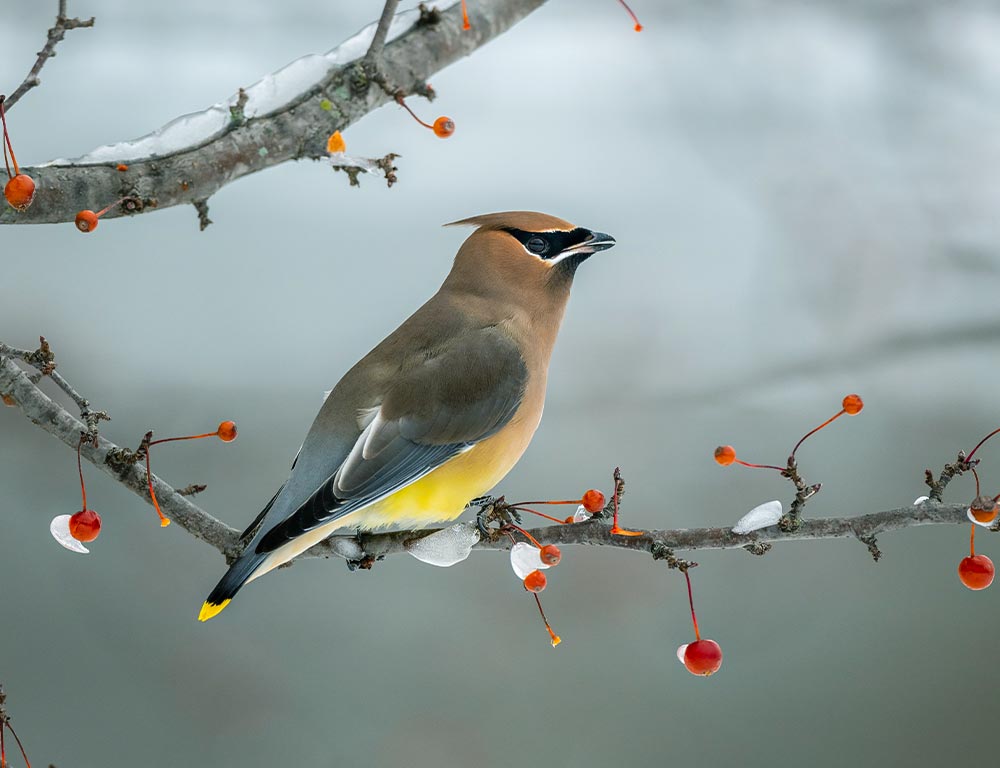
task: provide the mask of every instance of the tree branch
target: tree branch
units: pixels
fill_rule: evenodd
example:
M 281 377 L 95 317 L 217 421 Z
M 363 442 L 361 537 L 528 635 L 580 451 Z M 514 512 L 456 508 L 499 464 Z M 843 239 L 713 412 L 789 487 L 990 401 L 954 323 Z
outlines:
M 22 170 L 36 181 L 35 203 L 22 214 L 5 205 L 0 212 L 0 224 L 69 222 L 82 209 L 99 210 L 114 200 L 128 196 L 140 202 L 131 212 L 115 206 L 104 218 L 141 213 L 152 209 L 205 201 L 221 187 L 241 177 L 290 160 L 326 158 L 326 138 L 335 130 L 341 130 L 392 99 L 390 95 L 368 75 L 363 58 L 335 66 L 315 85 L 290 97 L 286 104 L 264 114 L 231 113 L 229 104 L 219 104 L 199 114 L 200 120 L 218 128 L 195 143 L 160 154 L 129 156 L 140 139 L 110 148 L 105 147 L 74 161 L 60 160 Z M 412 28 L 382 48 L 378 60 L 379 77 L 409 93 L 425 91 L 428 77 L 499 35 L 542 4 L 545 0 L 497 0 L 476 5 L 474 28 L 463 32 L 460 7 L 454 4 L 434 22 L 417 20 Z M 127 170 L 116 170 L 121 162 L 127 163 Z M 169 124 L 158 135 L 162 139 Z
M 29 73 L 21 84 L 4 101 L 5 110 L 9 112 L 12 107 L 31 89 L 40 85 L 41 81 L 39 77 L 41 71 L 48 59 L 56 55 L 55 48 L 64 38 L 66 31 L 78 28 L 88 28 L 94 26 L 95 18 L 91 17 L 88 21 L 77 18 L 67 18 L 67 0 L 59 0 L 57 16 L 55 25 L 48 30 L 46 43 L 42 50 L 38 52 L 36 61 Z
M 366 62 L 370 65 L 374 65 L 379 57 L 384 47 L 385 43 L 391 23 L 395 15 L 399 0 L 386 0 L 385 4 L 371 43 L 365 57 Z
M 641 531 L 639 536 L 614 536 L 605 521 L 596 519 L 581 523 L 543 527 L 529 531 L 540 541 L 562 545 L 608 546 L 650 554 L 660 560 L 668 550 L 725 549 L 745 548 L 754 554 L 763 554 L 772 542 L 842 538 L 856 538 L 875 555 L 879 551 L 873 540 L 877 534 L 923 525 L 967 523 L 967 504 L 945 504 L 930 500 L 919 504 L 863 515 L 802 521 L 794 531 L 781 531 L 776 525 L 747 535 L 734 534 L 728 527 Z M 54 365 L 51 356 L 43 360 L 33 353 L 0 344 L 0 393 L 9 396 L 26 417 L 76 451 L 80 435 L 88 427 L 45 394 L 28 373 L 15 364 L 14 357 L 45 367 Z M 190 533 L 213 546 L 230 561 L 239 552 L 239 532 L 208 514 L 164 481 L 153 476 L 154 488 L 165 515 Z M 405 543 L 431 534 L 440 529 L 426 529 L 354 536 L 334 536 L 314 546 L 300 557 L 329 557 L 335 555 L 354 561 L 369 560 L 405 551 Z M 98 435 L 96 447 L 85 442 L 81 455 L 149 503 L 144 468 L 134 463 L 118 470 L 108 463 L 108 453 L 120 447 Z M 484 550 L 506 550 L 512 545 L 506 536 L 482 540 L 474 548 Z M 72 397 L 81 411 L 90 409 L 86 400 L 77 394 Z

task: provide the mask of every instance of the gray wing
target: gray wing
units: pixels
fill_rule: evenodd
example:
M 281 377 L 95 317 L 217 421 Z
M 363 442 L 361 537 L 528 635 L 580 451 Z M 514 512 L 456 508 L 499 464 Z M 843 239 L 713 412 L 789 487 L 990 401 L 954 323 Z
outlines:
M 523 399 L 527 378 L 527 368 L 513 341 L 493 328 L 466 334 L 437 354 L 422 357 L 419 362 L 400 372 L 386 387 L 381 403 L 362 414 L 361 429 L 344 459 L 310 487 L 316 489 L 296 509 L 266 532 L 255 547 L 258 554 L 271 552 L 300 535 L 364 507 L 406 486 L 498 431 L 512 419 Z

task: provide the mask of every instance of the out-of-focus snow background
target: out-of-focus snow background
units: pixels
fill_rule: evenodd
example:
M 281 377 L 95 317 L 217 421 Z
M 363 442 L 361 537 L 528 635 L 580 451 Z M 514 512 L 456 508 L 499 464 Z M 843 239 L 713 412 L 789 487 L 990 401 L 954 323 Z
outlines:
M 229 417 L 241 426 L 236 444 L 188 444 L 161 450 L 156 471 L 177 484 L 207 482 L 200 504 L 237 527 L 248 522 L 281 481 L 326 388 L 437 287 L 465 233 L 438 225 L 483 211 L 538 208 L 615 235 L 620 244 L 581 269 L 551 371 L 546 417 L 529 452 L 500 488 L 511 497 L 562 497 L 608 481 L 617 464 L 629 480 L 624 523 L 660 527 L 724 524 L 789 489 L 771 474 L 715 467 L 710 451 L 728 441 L 746 458 L 780 463 L 795 440 L 857 390 L 868 408 L 811 440 L 799 455 L 808 479 L 825 483 L 810 515 L 856 514 L 905 504 L 922 493 L 922 468 L 939 466 L 998 424 L 1000 240 L 1000 9 L 988 2 L 634 2 L 646 30 L 638 36 L 614 0 L 553 0 L 500 39 L 432 79 L 440 100 L 412 104 L 423 116 L 452 115 L 459 130 L 442 142 L 390 105 L 344 132 L 352 154 L 400 153 L 400 183 L 390 190 L 368 177 L 359 191 L 318 162 L 287 165 L 228 186 L 210 201 L 213 226 L 200 234 L 191 208 L 108 222 L 85 238 L 69 224 L 0 230 L 0 339 L 29 347 L 42 332 L 54 343 L 62 372 L 113 417 L 106 434 L 129 445 L 150 427 L 165 435 L 203 430 Z M 884 537 L 878 566 L 858 542 L 787 543 L 760 560 L 739 552 L 700 553 L 693 576 L 702 629 L 725 649 L 723 670 L 708 681 L 688 675 L 673 652 L 692 638 L 682 577 L 643 557 L 611 550 L 566 550 L 543 601 L 564 642 L 555 652 L 503 555 L 484 553 L 445 571 L 399 556 L 357 575 L 335 562 L 306 562 L 255 583 L 217 620 L 200 626 L 196 610 L 223 570 L 222 558 L 175 527 L 161 532 L 150 507 L 87 468 L 89 498 L 106 524 L 89 557 L 65 553 L 49 537 L 48 520 L 79 505 L 73 454 L 8 408 L 0 411 L 0 674 L 18 730 L 36 763 L 64 766 L 267 765 L 500 766 L 539 761 L 563 765 L 930 765 L 993 760 L 1000 591 L 967 592 L 955 572 L 968 544 L 965 527 L 914 529 Z M 72 32 L 9 120 L 18 157 L 26 165 L 135 137 L 217 101 L 304 53 L 326 51 L 379 15 L 379 2 L 126 3 L 73 0 L 71 14 L 99 16 L 94 30 Z M 0 9 L 2 88 L 13 89 L 41 46 L 56 4 L 15 0 Z M 1000 491 L 1000 446 L 983 453 L 986 490 Z M 972 498 L 968 479 L 949 488 L 950 499 Z M 980 551 L 1000 554 L 1000 542 L 980 535 Z

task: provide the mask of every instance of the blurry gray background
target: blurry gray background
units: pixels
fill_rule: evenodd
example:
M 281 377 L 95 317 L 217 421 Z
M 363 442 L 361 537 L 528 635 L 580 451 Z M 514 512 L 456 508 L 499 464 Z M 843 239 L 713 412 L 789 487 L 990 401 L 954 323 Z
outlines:
M 62 373 L 115 418 L 105 433 L 129 446 L 149 427 L 164 435 L 202 431 L 229 417 L 239 422 L 240 440 L 164 447 L 155 469 L 174 484 L 208 483 L 199 503 L 236 527 L 248 522 L 282 480 L 326 388 L 438 287 L 465 232 L 438 225 L 485 210 L 540 209 L 616 235 L 619 245 L 581 269 L 552 367 L 546 417 L 528 453 L 499 489 L 512 497 L 564 497 L 594 486 L 607 490 L 616 464 L 629 481 L 624 524 L 665 527 L 731 523 L 753 505 L 790 494 L 774 474 L 713 465 L 711 449 L 728 441 L 747 459 L 780 463 L 798 436 L 833 413 L 846 392 L 861 392 L 868 407 L 811 440 L 799 455 L 808 479 L 825 482 L 810 515 L 856 514 L 908 503 L 923 492 L 922 477 L 997 425 L 1000 258 L 1000 8 L 980 2 L 634 2 L 646 31 L 638 35 L 614 0 L 554 0 L 497 41 L 432 79 L 440 100 L 412 103 L 422 116 L 452 115 L 458 131 L 440 142 L 391 105 L 344 132 L 351 153 L 400 152 L 400 183 L 391 190 L 369 177 L 360 191 L 319 163 L 290 164 L 230 185 L 211 200 L 212 227 L 200 234 L 190 207 L 107 223 L 85 237 L 70 224 L 1 230 L 0 339 L 28 348 L 42 332 L 54 343 Z M 0 409 L 0 674 L 18 730 L 36 764 L 61 766 L 288 765 L 466 766 L 551 765 L 925 765 L 994 760 L 1000 586 L 974 595 L 955 576 L 969 535 L 965 526 L 913 529 L 881 538 L 885 557 L 877 566 L 858 542 L 785 543 L 761 560 L 741 552 L 699 553 L 693 578 L 701 628 L 725 649 L 723 670 L 709 680 L 689 676 L 673 655 L 692 636 L 682 577 L 640 555 L 592 548 L 567 551 L 542 600 L 564 644 L 555 651 L 503 555 L 484 552 L 446 571 L 398 556 L 367 573 L 349 574 L 341 562 L 309 561 L 256 582 L 219 618 L 202 626 L 194 616 L 225 566 L 217 553 L 175 527 L 160 530 L 151 507 L 86 467 L 89 497 L 106 527 L 86 558 L 65 552 L 48 535 L 50 517 L 79 508 L 74 454 L 9 409 Z M 71 13 L 99 16 L 95 30 L 72 32 L 9 121 L 17 154 L 26 165 L 135 137 L 217 101 L 304 53 L 325 51 L 379 15 L 379 2 L 249 1 L 226 5 L 73 0 Z M 0 70 L 6 90 L 22 79 L 52 20 L 55 2 L 4 2 Z M 1000 445 L 981 454 L 988 491 L 1000 491 Z M 971 479 L 949 488 L 950 500 L 972 498 Z M 997 556 L 1000 543 L 981 534 L 980 551 Z

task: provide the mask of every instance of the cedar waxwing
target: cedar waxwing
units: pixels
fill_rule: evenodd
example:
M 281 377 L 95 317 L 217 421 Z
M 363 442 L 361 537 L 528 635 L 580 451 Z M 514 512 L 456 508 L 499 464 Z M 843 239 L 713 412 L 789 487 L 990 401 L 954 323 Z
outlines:
M 478 228 L 459 249 L 452 268 L 438 292 L 349 371 L 329 394 L 305 438 L 286 482 L 241 537 L 247 546 L 205 601 L 198 619 L 209 620 L 227 605 L 242 586 L 286 562 L 341 528 L 421 527 L 458 518 L 469 502 L 493 488 L 519 460 L 535 432 L 542 414 L 549 361 L 577 267 L 592 254 L 614 246 L 614 238 L 541 213 L 506 211 L 453 222 Z

